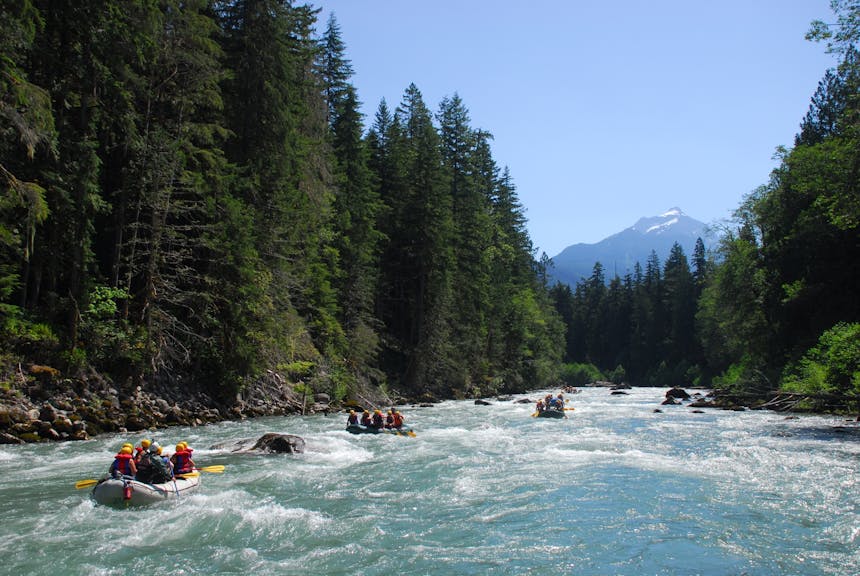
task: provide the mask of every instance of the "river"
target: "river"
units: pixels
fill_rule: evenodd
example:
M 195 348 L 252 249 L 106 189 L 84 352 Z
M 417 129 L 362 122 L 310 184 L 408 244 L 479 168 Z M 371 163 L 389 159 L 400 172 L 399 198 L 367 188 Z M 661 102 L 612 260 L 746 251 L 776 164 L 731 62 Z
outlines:
M 170 448 L 181 439 L 190 442 L 198 465 L 226 464 L 225 473 L 203 473 L 201 488 L 188 498 L 140 508 L 117 509 L 96 505 L 74 481 L 101 476 L 124 440 L 138 443 L 144 435 L 106 435 L 85 442 L 0 447 L 0 574 L 159 575 L 189 574 L 320 575 L 520 575 L 860 575 L 860 427 L 844 418 L 710 410 L 698 414 L 686 406 L 659 406 L 666 389 L 633 389 L 626 395 L 613 395 L 601 387 L 569 396 L 568 420 L 532 418 L 533 405 L 494 401 L 489 407 L 466 401 L 447 401 L 430 408 L 401 408 L 417 436 L 351 435 L 343 431 L 344 415 L 267 418 L 157 431 L 154 438 Z M 266 432 L 294 433 L 306 439 L 307 451 L 300 455 L 238 455 L 209 448 L 219 442 L 258 437 Z

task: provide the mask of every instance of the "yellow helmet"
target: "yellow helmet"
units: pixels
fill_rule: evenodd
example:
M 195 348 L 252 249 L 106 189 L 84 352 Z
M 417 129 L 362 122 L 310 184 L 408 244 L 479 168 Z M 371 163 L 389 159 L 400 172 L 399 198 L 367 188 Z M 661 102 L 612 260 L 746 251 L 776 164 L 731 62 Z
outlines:
M 122 443 L 122 447 L 128 447 L 133 448 L 133 444 L 127 442 L 123 444 Z
M 180 452 L 185 451 L 185 447 L 182 443 L 178 443 L 175 448 L 176 453 L 177 452 Z
M 128 446 L 123 446 L 120 451 L 120 454 L 128 454 L 128 455 L 132 454 L 133 448 L 134 447 Z
M 151 441 L 148 439 L 142 439 L 140 445 L 141 443 L 141 447 L 145 449 L 149 447 L 151 445 Z

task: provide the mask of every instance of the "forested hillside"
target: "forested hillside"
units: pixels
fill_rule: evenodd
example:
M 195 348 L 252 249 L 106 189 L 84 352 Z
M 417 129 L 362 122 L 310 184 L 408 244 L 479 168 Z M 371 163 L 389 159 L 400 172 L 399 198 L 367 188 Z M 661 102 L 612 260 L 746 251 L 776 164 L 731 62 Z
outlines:
M 700 385 L 723 387 L 742 394 L 763 394 L 776 390 L 806 393 L 815 402 L 857 409 L 860 390 L 860 192 L 857 181 L 860 164 L 860 64 L 855 44 L 860 34 L 860 7 L 856 2 L 833 2 L 837 19 L 832 25 L 814 21 L 808 38 L 827 42 L 828 50 L 841 56 L 838 68 L 825 72 L 791 149 L 779 148 L 779 164 L 766 184 L 748 195 L 725 226 L 720 244 L 708 253 L 699 241 L 690 260 L 677 244 L 664 264 L 653 253 L 646 266 L 623 278 L 615 277 L 605 286 L 603 265 L 596 264 L 591 277 L 572 288 L 558 284 L 552 289 L 554 300 L 568 327 L 565 380 L 576 384 L 600 378 L 646 385 Z
M 431 109 L 415 83 L 406 87 L 398 105 L 379 101 L 374 118 L 363 118 L 349 57 L 335 18 L 320 23 L 318 9 L 286 0 L 80 0 L 0 0 L 0 392 L 11 401 L 28 395 L 37 403 L 65 393 L 85 406 L 103 405 L 121 415 L 139 402 L 141 391 L 175 399 L 199 399 L 199 410 L 250 400 L 252 390 L 259 413 L 286 395 L 300 396 L 302 409 L 320 392 L 337 402 L 387 394 L 409 398 L 478 396 L 607 378 L 639 385 L 716 385 L 747 393 L 778 389 L 842 396 L 860 394 L 860 196 L 857 185 L 860 162 L 860 66 L 855 49 L 860 11 L 854 2 L 835 1 L 836 22 L 814 23 L 810 34 L 842 57 L 840 66 L 824 75 L 792 148 L 780 149 L 780 163 L 767 184 L 747 196 L 713 250 L 699 243 L 690 257 L 677 245 L 664 263 L 654 256 L 628 276 L 606 280 L 602 264 L 574 288 L 547 285 L 547 258 L 537 261 L 512 174 L 493 160 L 491 133 L 471 125 L 468 108 L 454 91 Z M 50 411 L 21 425 L 30 434 L 52 415 Z M 86 394 L 93 381 L 111 398 Z
M 548 295 L 511 174 L 492 159 L 492 134 L 471 126 L 468 110 L 455 92 L 431 111 L 416 85 L 409 85 L 396 108 L 381 101 L 374 119 L 362 118 L 347 50 L 336 21 L 318 22 L 318 9 L 284 0 L 183 1 L 91 0 L 58 3 L 45 0 L 0 1 L 0 203 L 0 335 L 4 388 L 39 378 L 67 387 L 88 374 L 107 378 L 123 391 L 138 387 L 202 394 L 226 403 L 254 383 L 274 376 L 301 393 L 325 392 L 340 401 L 379 387 L 410 397 L 485 394 L 550 385 L 562 355 L 564 329 Z

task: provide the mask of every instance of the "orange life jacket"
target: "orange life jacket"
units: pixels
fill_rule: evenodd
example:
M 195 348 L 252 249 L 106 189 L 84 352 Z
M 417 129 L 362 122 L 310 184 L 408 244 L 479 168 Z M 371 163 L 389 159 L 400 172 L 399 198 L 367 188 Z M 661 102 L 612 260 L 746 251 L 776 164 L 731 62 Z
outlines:
M 174 453 L 174 475 L 184 474 L 193 471 L 193 466 L 191 463 L 191 452 L 186 450 Z
M 111 469 L 122 475 L 130 476 L 132 473 L 131 462 L 133 458 L 131 454 L 124 454 L 120 453 L 115 456 L 115 459 Z

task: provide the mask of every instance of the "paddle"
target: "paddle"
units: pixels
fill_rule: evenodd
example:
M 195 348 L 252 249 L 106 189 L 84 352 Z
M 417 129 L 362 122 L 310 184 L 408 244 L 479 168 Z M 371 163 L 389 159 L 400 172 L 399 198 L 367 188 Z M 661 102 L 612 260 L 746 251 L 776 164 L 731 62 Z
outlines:
M 199 471 L 213 473 L 222 473 L 226 470 L 224 465 L 213 465 L 194 469 L 195 471 Z M 86 479 L 75 482 L 75 488 L 78 489 L 86 488 L 98 484 L 100 480 L 96 479 Z M 192 472 L 178 476 L 180 477 L 190 477 L 199 476 L 199 472 Z

